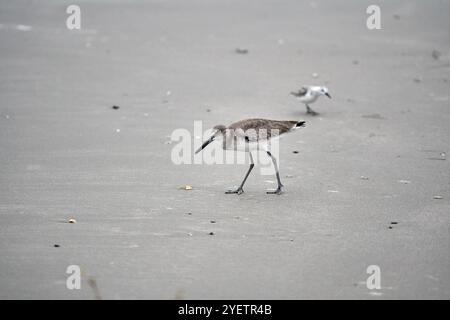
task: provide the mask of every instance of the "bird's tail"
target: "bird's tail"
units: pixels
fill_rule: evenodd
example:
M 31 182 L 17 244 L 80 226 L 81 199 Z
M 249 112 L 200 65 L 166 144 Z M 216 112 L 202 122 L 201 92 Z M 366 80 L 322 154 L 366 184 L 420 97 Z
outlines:
M 306 122 L 304 121 L 301 121 L 297 122 L 296 127 L 295 125 L 296 128 L 305 127 Z

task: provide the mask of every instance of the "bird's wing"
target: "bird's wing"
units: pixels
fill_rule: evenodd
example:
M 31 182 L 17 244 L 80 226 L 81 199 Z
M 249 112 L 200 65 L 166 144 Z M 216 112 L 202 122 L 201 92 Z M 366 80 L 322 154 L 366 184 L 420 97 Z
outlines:
M 256 142 L 260 140 L 264 140 L 272 138 L 276 136 L 281 135 L 291 130 L 297 125 L 298 121 L 282 121 L 262 119 L 247 119 L 231 124 L 228 129 L 233 129 L 236 137 L 240 138 L 245 139 L 246 142 Z
M 302 87 L 296 92 L 292 92 L 292 96 L 293 95 L 297 97 L 301 97 L 306 95 L 308 91 L 308 88 L 304 86 Z
M 232 129 L 234 131 L 234 135 L 238 138 L 243 139 L 248 143 L 249 142 L 256 142 L 259 140 L 258 135 L 258 129 L 263 123 L 262 119 L 245 119 L 247 120 L 242 120 L 238 122 L 234 123 L 229 126 L 229 129 Z

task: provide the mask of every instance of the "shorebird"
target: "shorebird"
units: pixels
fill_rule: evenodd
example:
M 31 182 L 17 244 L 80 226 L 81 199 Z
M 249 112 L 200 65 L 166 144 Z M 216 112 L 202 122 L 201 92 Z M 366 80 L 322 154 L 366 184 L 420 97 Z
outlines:
M 314 103 L 319 97 L 323 95 L 326 96 L 331 99 L 331 96 L 328 91 L 328 88 L 323 86 L 304 86 L 301 88 L 296 92 L 291 92 L 292 95 L 296 97 L 302 102 L 304 103 L 307 109 L 307 114 L 315 115 L 319 114 L 313 110 L 309 107 L 309 104 Z
M 267 191 L 268 194 L 281 194 L 283 190 L 276 158 L 270 151 L 268 144 L 270 140 L 305 126 L 305 121 L 282 121 L 262 119 L 246 119 L 233 123 L 227 127 L 223 125 L 217 125 L 213 128 L 214 132 L 212 136 L 202 144 L 202 146 L 194 153 L 197 154 L 213 141 L 222 141 L 222 146 L 224 150 L 244 151 L 249 153 L 250 162 L 250 166 L 243 180 L 238 188 L 234 190 L 228 190 L 225 194 L 237 194 L 239 195 L 243 193 L 243 187 L 248 177 L 254 166 L 252 151 L 264 150 L 271 159 L 275 169 L 278 186 L 276 190 L 272 191 Z

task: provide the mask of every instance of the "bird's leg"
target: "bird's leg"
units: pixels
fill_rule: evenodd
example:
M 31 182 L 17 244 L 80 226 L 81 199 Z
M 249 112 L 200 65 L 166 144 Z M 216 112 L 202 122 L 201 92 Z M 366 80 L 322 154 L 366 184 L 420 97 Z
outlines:
M 307 114 L 314 115 L 312 116 L 318 115 L 318 113 L 311 109 L 308 104 L 305 104 L 307 109 Z
M 250 166 L 240 186 L 235 190 L 229 190 L 224 193 L 228 194 L 237 194 L 239 195 L 243 193 L 243 187 L 248 177 L 254 166 L 254 163 L 253 158 L 251 152 L 249 152 L 250 158 L 250 162 L 251 160 Z
M 275 158 L 268 150 L 267 153 L 271 158 L 274 165 L 274 167 L 276 171 L 276 176 L 278 184 L 278 186 L 276 190 L 274 191 L 267 191 L 267 194 L 276 194 L 280 195 L 283 191 L 283 186 L 280 179 L 279 171 L 276 159 Z

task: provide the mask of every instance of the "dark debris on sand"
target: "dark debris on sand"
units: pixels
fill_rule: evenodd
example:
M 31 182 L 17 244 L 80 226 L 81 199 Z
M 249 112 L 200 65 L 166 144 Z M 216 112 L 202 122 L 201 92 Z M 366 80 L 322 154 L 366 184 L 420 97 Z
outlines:
M 235 51 L 237 54 L 248 54 L 249 50 L 247 49 L 240 48 L 236 48 Z

